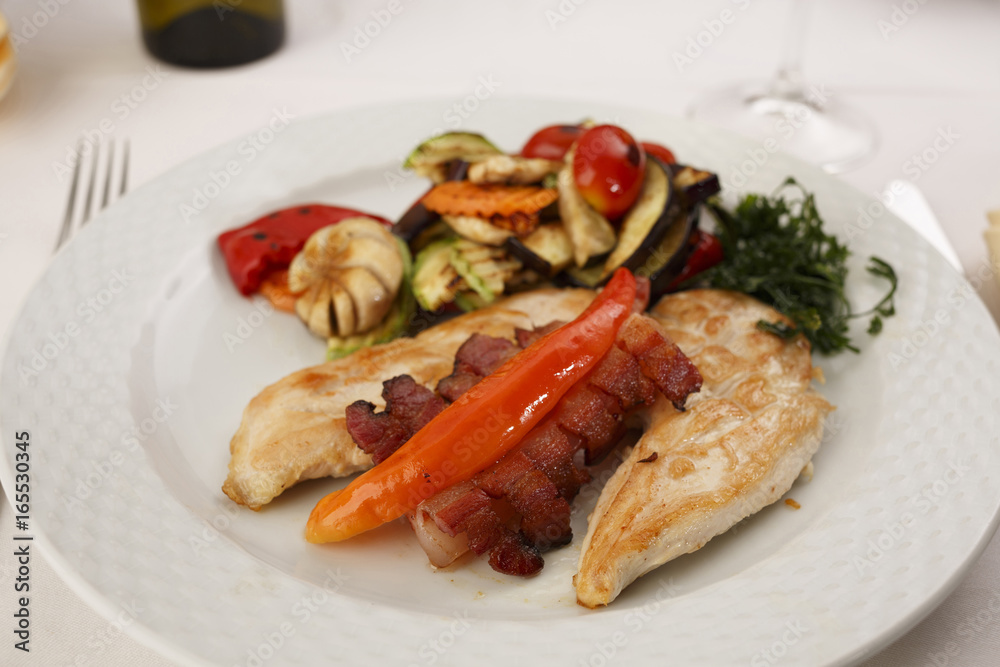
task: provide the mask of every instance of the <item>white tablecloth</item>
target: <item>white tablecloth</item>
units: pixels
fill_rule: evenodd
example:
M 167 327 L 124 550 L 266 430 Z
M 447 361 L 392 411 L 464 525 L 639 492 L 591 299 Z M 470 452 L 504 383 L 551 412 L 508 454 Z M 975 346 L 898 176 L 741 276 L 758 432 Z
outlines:
M 352 106 L 433 96 L 464 98 L 483 76 L 496 82 L 498 96 L 538 96 L 620 103 L 681 115 L 697 93 L 727 82 L 769 76 L 779 59 L 789 0 L 631 1 L 570 0 L 444 3 L 401 0 L 402 11 L 348 57 L 358 29 L 390 4 L 383 0 L 333 3 L 320 0 L 287 0 L 290 28 L 287 46 L 268 60 L 232 70 L 188 71 L 157 64 L 142 50 L 134 7 L 129 3 L 26 0 L 4 2 L 3 9 L 20 40 L 18 81 L 0 105 L 0 331 L 7 328 L 27 290 L 48 263 L 64 209 L 69 180 L 62 165 L 83 132 L 99 132 L 130 139 L 132 188 L 212 146 L 246 134 L 267 122 L 276 107 L 301 117 Z M 1000 208 L 1000 8 L 996 1 L 822 0 L 815 2 L 803 61 L 806 75 L 873 117 L 882 142 L 874 159 L 842 177 L 865 192 L 876 193 L 894 177 L 915 179 L 942 222 L 969 276 L 989 265 L 982 239 L 986 209 Z M 31 590 L 32 650 L 29 656 L 13 649 L 8 629 L 0 649 L 0 663 L 42 665 L 170 665 L 126 634 L 133 617 L 127 609 L 110 621 L 93 611 L 38 558 L 34 558 Z M 1000 665 L 1000 543 L 995 539 L 954 593 L 918 626 L 865 664 L 875 666 Z M 11 556 L 11 505 L 3 502 L 0 519 L 0 618 L 12 618 L 16 567 Z M 679 68 L 674 58 L 726 9 L 734 17 L 688 65 Z M 926 169 L 915 167 L 912 156 L 922 154 L 942 131 L 957 137 Z M 979 292 L 995 317 L 1000 315 L 1000 289 L 988 280 Z

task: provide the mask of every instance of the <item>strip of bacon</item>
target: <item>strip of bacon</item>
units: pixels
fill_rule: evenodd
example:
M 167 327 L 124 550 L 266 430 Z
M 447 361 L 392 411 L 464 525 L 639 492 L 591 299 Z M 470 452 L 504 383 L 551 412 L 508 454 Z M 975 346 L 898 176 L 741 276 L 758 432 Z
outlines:
M 701 375 L 654 321 L 635 314 L 624 323 L 616 347 L 609 352 L 587 378 L 576 385 L 516 449 L 472 480 L 473 487 L 452 495 L 444 506 L 434 497 L 417 508 L 433 517 L 436 525 L 449 536 L 468 534 L 470 549 L 478 554 L 490 550 L 490 565 L 501 573 L 523 575 L 536 574 L 544 564 L 539 553 L 570 542 L 569 505 L 587 475 L 573 464 L 573 454 L 583 448 L 587 465 L 597 462 L 613 449 L 624 433 L 624 418 L 631 412 L 654 401 L 657 388 L 677 405 L 682 406 L 687 395 L 701 388 Z M 516 530 L 507 525 L 496 511 L 504 501 L 521 517 Z M 637 357 L 626 350 L 637 350 Z
M 617 345 L 635 358 L 641 367 L 643 375 L 653 380 L 659 389 L 674 405 L 679 410 L 683 410 L 685 400 L 688 394 L 699 391 L 703 380 L 697 368 L 669 338 L 658 323 L 650 317 L 637 318 L 632 316 L 622 327 L 617 338 Z M 664 339 L 670 343 L 665 346 Z
M 475 333 L 458 349 L 452 374 L 438 381 L 437 392 L 447 400 L 453 402 L 483 378 L 491 373 L 527 345 L 516 346 L 510 340 Z
M 383 383 L 383 398 L 387 404 L 383 413 L 375 413 L 375 405 L 365 401 L 358 401 L 347 408 L 347 430 L 360 449 L 371 455 L 375 464 L 380 463 L 400 447 L 422 426 L 444 409 L 448 405 L 428 389 L 417 385 L 409 376 L 399 376 Z M 563 325 L 563 321 L 554 321 L 533 330 L 515 329 L 516 345 L 509 340 L 475 333 L 457 350 L 452 374 L 440 380 L 436 386 L 437 395 L 449 402 L 453 402 L 522 349 Z M 637 292 L 633 312 L 642 313 L 648 305 L 650 282 L 641 278 L 636 280 Z M 561 472 L 551 470 L 568 484 L 573 476 L 560 467 Z M 588 463 L 603 457 L 588 453 Z
M 577 451 L 583 450 L 585 465 L 597 464 L 613 450 L 625 432 L 624 419 L 637 409 L 653 404 L 658 389 L 681 410 L 687 395 L 701 388 L 701 375 L 653 319 L 635 314 L 623 324 L 614 345 L 588 376 L 569 391 L 552 412 L 514 450 L 470 481 L 445 490 L 424 502 L 409 519 L 433 564 L 443 566 L 468 549 L 477 554 L 489 553 L 490 566 L 503 573 L 522 575 L 536 574 L 543 566 L 541 553 L 571 541 L 570 503 L 590 476 L 573 462 Z M 535 330 L 515 330 L 517 343 L 474 333 L 458 350 L 452 374 L 437 383 L 438 395 L 403 375 L 384 383 L 385 412 L 375 413 L 373 404 L 360 401 L 348 407 L 348 429 L 357 444 L 378 462 L 386 458 L 446 406 L 515 354 L 562 324 L 555 322 Z M 636 302 L 637 313 L 644 309 L 647 291 Z
M 452 374 L 440 380 L 437 386 L 437 393 L 416 383 L 407 374 L 384 381 L 382 395 L 386 405 L 384 412 L 376 413 L 372 403 L 360 399 L 346 408 L 346 425 L 348 432 L 358 447 L 370 455 L 376 465 L 387 458 L 407 441 L 415 433 L 453 401 L 516 354 L 520 348 L 507 339 L 497 338 L 475 333 L 458 349 Z
M 428 388 L 418 384 L 408 375 L 401 375 L 384 382 L 382 395 L 386 405 L 385 412 L 375 413 L 375 405 L 366 401 L 357 401 L 346 408 L 346 427 L 355 443 L 364 451 L 372 456 L 373 463 L 377 464 L 383 461 L 446 407 L 447 403 Z

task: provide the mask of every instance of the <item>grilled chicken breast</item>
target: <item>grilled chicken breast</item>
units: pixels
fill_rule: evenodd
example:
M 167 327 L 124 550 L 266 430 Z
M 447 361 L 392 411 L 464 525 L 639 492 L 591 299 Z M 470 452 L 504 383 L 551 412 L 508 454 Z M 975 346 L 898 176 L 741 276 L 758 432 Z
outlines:
M 231 460 L 223 491 L 235 502 L 257 510 L 291 486 L 306 479 L 347 475 L 372 467 L 371 458 L 355 445 L 345 427 L 345 409 L 356 400 L 365 400 L 384 408 L 381 397 L 383 381 L 401 374 L 411 375 L 417 383 L 432 387 L 452 371 L 456 350 L 474 333 L 510 338 L 515 327 L 530 328 L 558 320 L 572 320 L 588 306 L 595 294 L 589 290 L 541 289 L 510 297 L 490 306 L 458 317 L 428 329 L 413 338 L 404 338 L 361 350 L 345 358 L 297 371 L 266 388 L 247 405 L 240 425 L 230 444 Z
M 701 392 L 691 396 L 683 413 L 661 398 L 645 416 L 645 432 L 606 485 L 589 520 L 575 582 L 579 604 L 591 608 L 610 603 L 629 583 L 673 558 L 696 550 L 741 520 L 782 497 L 819 447 L 825 416 L 834 408 L 809 386 L 814 375 L 808 342 L 801 337 L 786 341 L 756 329 L 756 321 L 784 319 L 775 310 L 745 295 L 717 290 L 694 290 L 664 297 L 650 312 L 699 369 L 704 381 Z

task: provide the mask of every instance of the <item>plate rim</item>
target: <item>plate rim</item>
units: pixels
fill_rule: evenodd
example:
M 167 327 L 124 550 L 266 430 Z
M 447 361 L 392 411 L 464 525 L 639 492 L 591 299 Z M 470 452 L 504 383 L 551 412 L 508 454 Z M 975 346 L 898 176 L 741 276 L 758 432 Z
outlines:
M 956 588 L 987 547 L 1000 523 L 1000 507 L 998 505 L 987 525 L 982 527 L 977 541 L 964 557 L 960 566 L 951 572 L 946 582 L 921 602 L 918 608 L 854 651 L 853 656 L 845 652 L 834 664 L 846 664 L 874 654 L 904 634 L 928 615 Z M 48 537 L 46 530 L 36 519 L 33 531 L 44 556 L 67 586 L 105 618 L 113 618 L 113 602 L 70 565 L 68 560 Z M 550 106 L 611 109 L 657 115 L 667 120 L 702 126 L 706 124 L 665 114 L 651 109 L 570 99 L 520 96 L 498 96 L 498 101 L 507 104 L 523 101 L 546 107 Z M 180 645 L 138 621 L 126 627 L 128 633 L 142 643 L 168 659 L 209 664 Z M 419 98 L 361 105 L 301 117 L 296 123 L 311 124 L 342 115 L 351 116 L 373 110 L 405 109 L 415 105 L 437 104 L 446 106 L 450 99 L 438 95 Z M 184 167 L 202 161 L 237 143 L 238 138 L 223 142 L 171 168 L 128 194 L 122 201 L 132 201 L 153 184 L 166 181 L 173 177 Z M 2 359 L 6 360 L 12 352 L 15 326 L 22 319 L 32 297 L 51 270 L 51 263 L 24 294 L 4 334 Z M 0 458 L 0 475 L 9 502 L 11 502 L 13 471 L 6 455 Z M 974 293 L 976 306 L 985 312 L 993 334 L 1000 335 L 997 324 L 988 313 L 978 293 Z M 104 230 L 103 220 L 107 215 L 103 213 L 83 233 L 96 235 Z M 60 261 L 77 247 L 74 238 L 53 258 L 53 262 Z M 790 156 L 782 157 L 800 167 L 815 169 Z M 870 201 L 874 199 L 853 186 L 844 184 Z M 919 240 L 940 257 L 940 253 L 924 241 Z M 732 135 L 734 141 L 745 144 L 746 140 Z M 965 277 L 956 273 L 964 284 L 969 284 Z M 116 203 L 111 209 L 117 210 L 122 204 Z M 5 434 L 0 438 L 9 443 Z

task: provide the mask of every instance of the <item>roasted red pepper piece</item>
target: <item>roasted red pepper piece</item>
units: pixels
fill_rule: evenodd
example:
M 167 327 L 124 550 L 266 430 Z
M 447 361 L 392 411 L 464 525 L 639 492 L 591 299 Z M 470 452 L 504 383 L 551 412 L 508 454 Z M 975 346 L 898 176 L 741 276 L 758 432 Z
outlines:
M 724 258 L 722 245 L 718 238 L 711 234 L 697 229 L 695 233 L 698 237 L 690 256 L 682 271 L 668 286 L 667 291 L 674 291 L 687 280 L 721 262 Z
M 218 243 L 226 262 L 227 268 L 234 283 L 242 294 L 249 295 L 257 291 L 263 279 L 269 272 L 287 268 L 292 260 L 312 234 L 320 229 L 350 217 L 363 216 L 372 218 L 390 227 L 392 223 L 379 216 L 352 209 L 320 204 L 305 204 L 273 212 L 239 228 L 226 231 L 218 237 Z
M 636 280 L 628 270 L 618 269 L 602 292 L 579 318 L 540 338 L 466 392 L 380 464 L 363 474 L 341 491 L 329 494 L 316 505 L 308 519 L 306 539 L 315 543 L 340 541 L 381 525 L 415 509 L 419 503 L 446 488 L 469 479 L 496 462 L 517 445 L 578 381 L 586 375 L 612 347 L 621 324 L 630 315 L 636 294 Z
M 657 158 L 665 164 L 676 164 L 676 158 L 671 150 L 660 144 L 649 142 L 640 142 L 640 145 L 648 156 L 652 156 Z

